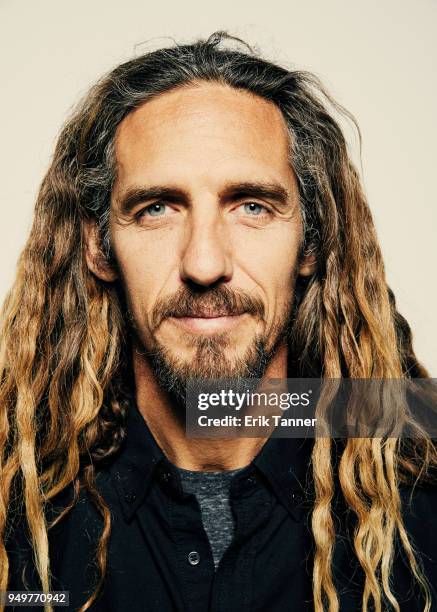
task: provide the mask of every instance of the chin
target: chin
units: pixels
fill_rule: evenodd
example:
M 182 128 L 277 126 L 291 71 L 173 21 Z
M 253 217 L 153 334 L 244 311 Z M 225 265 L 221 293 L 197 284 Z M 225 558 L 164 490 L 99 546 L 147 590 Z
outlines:
M 160 346 L 150 354 L 152 366 L 158 376 L 165 375 L 165 378 L 177 380 L 182 384 L 191 379 L 215 380 L 221 378 L 261 378 L 264 374 L 272 356 L 265 348 L 265 343 L 260 338 L 255 338 L 244 347 L 239 346 L 232 349 L 227 342 L 223 347 L 224 340 L 222 337 L 217 343 L 217 338 L 205 337 L 197 339 L 196 346 L 189 350 L 180 349 L 176 352 L 173 347 Z

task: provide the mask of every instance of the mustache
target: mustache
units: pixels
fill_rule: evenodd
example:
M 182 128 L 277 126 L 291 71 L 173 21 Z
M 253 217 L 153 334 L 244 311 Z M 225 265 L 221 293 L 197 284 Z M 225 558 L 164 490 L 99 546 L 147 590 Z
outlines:
M 246 293 L 231 289 L 223 285 L 218 286 L 201 293 L 195 293 L 186 288 L 182 288 L 172 296 L 156 304 L 152 314 L 152 326 L 155 330 L 166 317 L 203 317 L 239 315 L 245 313 L 264 318 L 265 312 L 264 302 L 257 296 L 253 296 Z

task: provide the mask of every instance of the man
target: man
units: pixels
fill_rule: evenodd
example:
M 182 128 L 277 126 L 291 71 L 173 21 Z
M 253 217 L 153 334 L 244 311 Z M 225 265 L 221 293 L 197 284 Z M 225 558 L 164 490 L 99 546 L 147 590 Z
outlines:
M 324 103 L 341 110 L 310 74 L 281 68 L 249 53 L 226 48 L 226 35 L 217 32 L 206 41 L 155 51 L 117 67 L 92 89 L 63 129 L 37 201 L 33 228 L 19 265 L 18 277 L 5 305 L 2 341 L 1 433 L 2 439 L 1 590 L 69 591 L 70 610 L 149 611 L 424 610 L 435 604 L 436 538 L 429 527 L 435 525 L 436 491 L 423 474 L 435 465 L 435 450 L 429 438 L 410 446 L 395 438 L 353 438 L 335 443 L 328 438 L 298 440 L 270 438 L 189 439 L 184 432 L 184 393 L 191 379 L 319 377 L 398 378 L 427 376 L 412 352 L 410 328 L 397 311 L 387 283 L 370 213 L 342 134 Z M 416 477 L 421 482 L 408 502 Z

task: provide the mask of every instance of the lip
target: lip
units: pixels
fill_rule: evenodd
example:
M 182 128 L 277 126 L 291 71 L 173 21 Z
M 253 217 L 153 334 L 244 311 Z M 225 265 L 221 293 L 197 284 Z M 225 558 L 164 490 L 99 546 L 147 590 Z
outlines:
M 226 331 L 238 325 L 246 315 L 248 313 L 242 313 L 244 314 L 211 316 L 193 317 L 172 317 L 170 318 L 174 323 L 188 331 L 206 333 L 211 332 Z

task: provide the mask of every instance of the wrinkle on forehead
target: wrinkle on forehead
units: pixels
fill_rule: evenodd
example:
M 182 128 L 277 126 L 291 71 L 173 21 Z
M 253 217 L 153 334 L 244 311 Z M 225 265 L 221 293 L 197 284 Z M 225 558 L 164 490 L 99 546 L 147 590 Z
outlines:
M 149 147 L 160 146 L 155 137 L 159 134 L 177 128 L 178 131 L 195 131 L 198 139 L 211 139 L 226 141 L 230 132 L 244 132 L 245 139 L 254 144 L 262 140 L 264 148 L 271 148 L 273 144 L 276 150 L 288 147 L 288 135 L 284 119 L 280 110 L 275 104 L 246 90 L 239 90 L 224 84 L 200 82 L 170 90 L 146 102 L 126 116 L 118 127 L 116 136 L 117 152 L 123 154 L 123 149 L 128 148 L 141 138 L 147 139 Z M 227 130 L 223 130 L 223 125 L 227 125 Z

